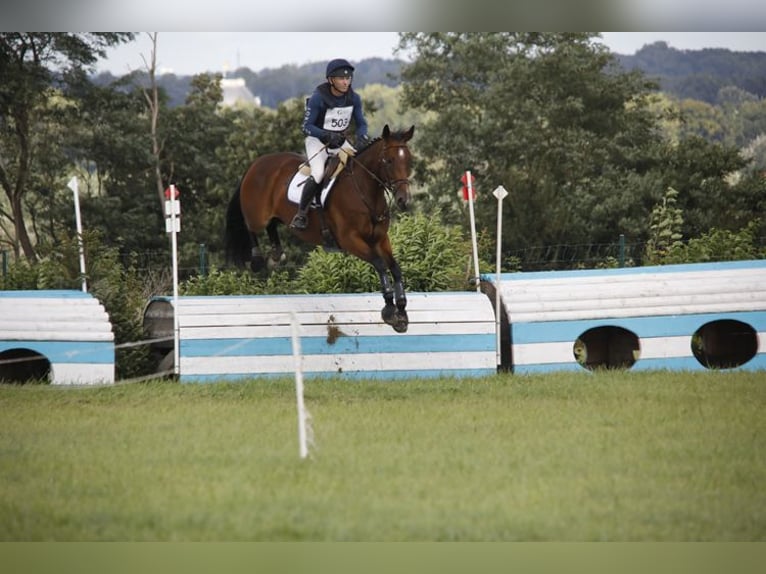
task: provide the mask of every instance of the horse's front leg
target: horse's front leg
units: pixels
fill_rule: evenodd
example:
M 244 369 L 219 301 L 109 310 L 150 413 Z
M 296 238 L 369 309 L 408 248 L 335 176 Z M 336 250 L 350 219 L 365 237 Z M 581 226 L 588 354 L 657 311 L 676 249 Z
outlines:
M 407 302 L 401 269 L 396 260 L 392 258 L 390 266 L 390 271 L 394 281 L 394 294 L 397 308 L 400 313 L 404 313 L 406 318 L 406 311 L 405 311 Z
M 383 259 L 379 257 L 374 257 L 370 262 L 378 274 L 385 305 L 382 314 L 383 319 L 388 322 L 387 316 L 393 315 L 395 310 L 394 301 L 394 290 L 389 277 L 386 265 Z
M 409 321 L 406 309 L 407 301 L 403 281 L 402 272 L 397 262 L 392 258 L 390 264 L 390 270 L 394 280 L 394 293 L 396 304 L 396 308 L 394 328 L 398 332 L 403 332 L 407 331 Z
M 394 280 L 393 288 L 396 305 L 396 311 L 391 323 L 398 332 L 404 332 L 407 330 L 409 321 L 406 309 L 407 302 L 403 280 L 403 275 L 400 266 L 394 257 L 393 252 L 389 238 L 386 235 L 377 247 L 377 253 L 382 258 L 385 263 L 385 267 L 389 270 Z
M 371 262 L 378 274 L 385 305 L 381 312 L 382 319 L 400 333 L 406 332 L 408 327 L 408 320 L 406 312 L 403 307 L 406 303 L 403 287 L 401 280 L 401 270 L 398 271 L 399 280 L 392 286 L 388 273 L 388 268 L 385 261 L 381 257 L 376 257 Z M 394 305 L 394 300 L 396 296 L 396 305 Z

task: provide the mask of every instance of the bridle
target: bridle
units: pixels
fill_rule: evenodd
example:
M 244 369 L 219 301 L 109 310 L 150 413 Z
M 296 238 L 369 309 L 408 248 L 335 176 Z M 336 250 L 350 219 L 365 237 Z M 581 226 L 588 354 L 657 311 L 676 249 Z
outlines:
M 385 141 L 378 158 L 378 162 L 385 177 L 385 181 L 378 176 L 374 171 L 369 168 L 355 156 L 350 157 L 352 163 L 360 167 L 374 180 L 383 188 L 384 192 L 390 196 L 384 213 L 376 216 L 374 214 L 374 208 L 370 206 L 365 196 L 361 192 L 357 181 L 352 174 L 352 179 L 359 194 L 372 215 L 373 222 L 381 222 L 388 218 L 390 213 L 390 206 L 402 186 L 409 186 L 410 182 L 409 178 L 403 178 L 393 179 L 391 172 L 393 161 L 386 156 L 387 152 L 392 149 L 405 148 L 409 149 L 406 143 L 401 143 L 389 144 Z
M 399 190 L 399 187 L 403 185 L 409 187 L 410 182 L 409 178 L 392 179 L 390 172 L 393 163 L 394 162 L 386 157 L 386 152 L 390 149 L 408 148 L 407 144 L 403 143 L 389 146 L 388 144 L 384 145 L 383 149 L 381 153 L 380 162 L 385 173 L 386 179 L 385 183 L 381 182 L 384 189 L 394 197 Z M 380 183 L 379 178 L 377 178 Z

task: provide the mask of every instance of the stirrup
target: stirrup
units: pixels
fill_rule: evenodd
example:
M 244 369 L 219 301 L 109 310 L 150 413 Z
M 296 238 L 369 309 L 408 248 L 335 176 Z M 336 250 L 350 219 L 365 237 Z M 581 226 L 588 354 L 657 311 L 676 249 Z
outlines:
M 307 228 L 307 215 L 299 212 L 293 218 L 290 224 L 290 228 L 302 230 Z

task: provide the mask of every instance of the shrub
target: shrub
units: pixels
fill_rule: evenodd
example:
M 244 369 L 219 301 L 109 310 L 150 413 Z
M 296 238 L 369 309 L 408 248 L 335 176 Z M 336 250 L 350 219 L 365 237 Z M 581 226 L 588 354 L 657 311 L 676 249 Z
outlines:
M 666 264 L 746 260 L 766 257 L 766 253 L 763 248 L 759 247 L 757 237 L 758 221 L 752 221 L 744 228 L 738 231 L 712 229 L 698 238 L 691 239 L 686 243 L 673 246 L 667 253 L 662 262 Z
M 459 227 L 441 224 L 438 220 L 419 214 L 402 216 L 390 228 L 390 237 L 394 254 L 402 270 L 406 289 L 410 291 L 452 291 L 466 289 L 466 270 L 471 251 L 469 242 L 464 239 Z M 380 284 L 377 274 L 371 265 L 347 254 L 326 251 L 319 247 L 309 254 L 307 262 L 298 272 L 297 291 L 309 293 L 351 293 L 380 291 Z

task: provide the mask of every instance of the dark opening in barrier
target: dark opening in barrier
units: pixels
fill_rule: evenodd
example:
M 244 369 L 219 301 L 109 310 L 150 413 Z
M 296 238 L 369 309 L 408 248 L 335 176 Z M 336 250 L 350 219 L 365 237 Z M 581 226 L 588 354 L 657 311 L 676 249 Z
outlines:
M 704 366 L 711 369 L 724 369 L 735 368 L 743 365 L 755 357 L 758 351 L 758 337 L 754 328 L 748 324 L 734 319 L 724 319 L 710 322 L 703 325 L 692 335 L 691 349 L 696 359 Z
M 50 361 L 44 356 L 30 349 L 18 348 L 16 349 L 11 349 L 0 352 L 0 383 L 5 383 L 20 384 L 37 381 L 44 382 L 48 382 L 50 374 L 51 366 Z
M 581 334 L 573 345 L 573 353 L 578 363 L 587 369 L 592 370 L 600 368 L 615 369 L 630 369 L 640 356 L 640 348 L 639 339 L 635 333 L 624 328 L 616 326 L 600 326 L 589 329 Z

